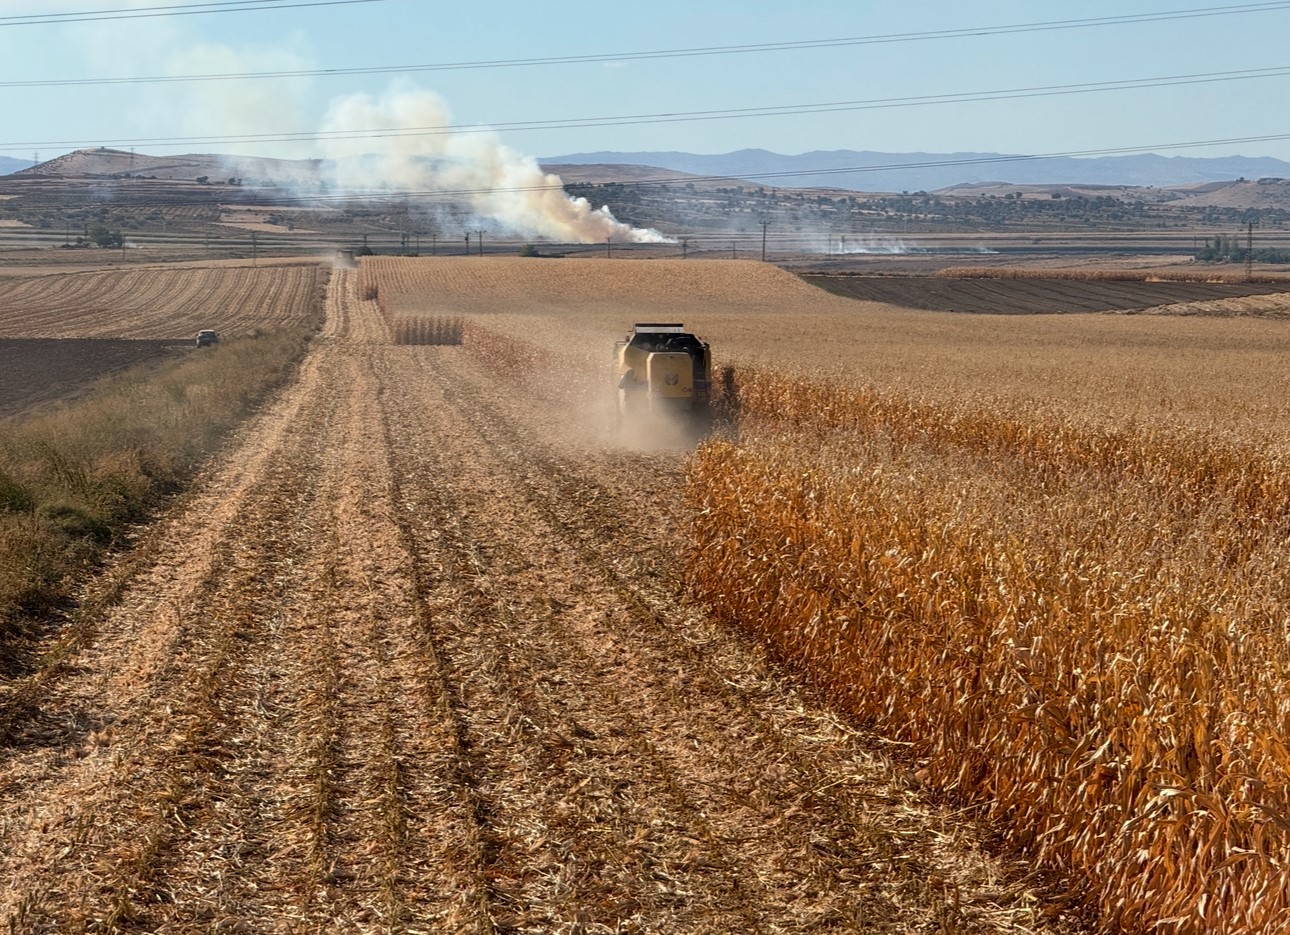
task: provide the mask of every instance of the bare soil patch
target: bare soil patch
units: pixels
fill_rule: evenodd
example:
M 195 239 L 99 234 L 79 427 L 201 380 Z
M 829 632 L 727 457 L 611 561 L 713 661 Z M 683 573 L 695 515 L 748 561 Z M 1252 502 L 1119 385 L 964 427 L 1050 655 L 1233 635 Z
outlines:
M 190 341 L 160 340 L 87 339 L 22 339 L 0 338 L 0 417 L 10 416 L 40 404 L 79 395 L 105 376 L 140 364 L 167 359 L 188 351 L 192 346 Z
M 997 279 L 951 279 L 927 276 L 802 275 L 806 281 L 838 295 L 913 309 L 990 314 L 1044 314 L 1078 312 L 1125 312 L 1176 304 L 1202 302 L 1285 292 L 1286 284 L 1159 282 L 1092 282 L 1058 278 L 1017 280 Z

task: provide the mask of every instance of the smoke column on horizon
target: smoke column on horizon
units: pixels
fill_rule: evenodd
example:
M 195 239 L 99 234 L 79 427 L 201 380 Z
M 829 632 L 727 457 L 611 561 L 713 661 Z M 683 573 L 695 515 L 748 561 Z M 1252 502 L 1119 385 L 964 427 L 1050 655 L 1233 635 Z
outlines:
M 585 199 L 571 197 L 563 191 L 559 176 L 544 172 L 534 159 L 502 144 L 494 131 L 408 135 L 362 136 L 362 131 L 378 128 L 446 127 L 452 116 L 440 95 L 424 89 L 395 88 L 376 98 L 368 94 L 352 94 L 332 100 L 321 128 L 323 134 L 355 134 L 352 138 L 323 137 L 319 142 L 333 169 L 332 183 L 342 190 L 369 191 L 378 186 L 416 191 L 468 193 L 459 196 L 477 215 L 523 235 L 544 237 L 561 242 L 594 243 L 611 239 L 634 242 L 665 242 L 669 239 L 655 230 L 633 227 L 616 220 L 606 207 L 595 208 Z

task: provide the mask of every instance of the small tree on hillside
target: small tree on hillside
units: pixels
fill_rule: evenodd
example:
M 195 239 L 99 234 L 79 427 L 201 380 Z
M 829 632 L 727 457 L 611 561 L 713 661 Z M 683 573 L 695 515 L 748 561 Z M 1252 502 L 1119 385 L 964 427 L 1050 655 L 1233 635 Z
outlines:
M 104 225 L 99 224 L 89 227 L 88 234 L 89 240 L 97 246 L 105 248 L 118 248 L 122 246 L 124 241 L 123 234 L 119 231 L 114 232 L 107 229 Z

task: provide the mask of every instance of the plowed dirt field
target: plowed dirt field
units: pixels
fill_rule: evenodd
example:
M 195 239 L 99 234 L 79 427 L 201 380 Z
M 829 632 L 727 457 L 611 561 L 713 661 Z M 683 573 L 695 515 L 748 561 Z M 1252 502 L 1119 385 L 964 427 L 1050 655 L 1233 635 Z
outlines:
M 192 342 L 100 339 L 0 339 L 0 417 L 9 416 L 48 401 L 65 399 L 83 391 L 106 375 L 148 362 L 174 358 L 192 349 Z
M 678 598 L 685 521 L 679 494 L 681 453 L 622 450 L 587 436 L 463 347 L 394 347 L 375 303 L 357 299 L 355 272 L 333 272 L 326 323 L 291 390 L 252 423 L 223 462 L 86 597 L 90 612 L 66 631 L 60 662 L 2 690 L 0 711 L 11 732 L 0 763 L 0 916 L 13 931 L 284 932 L 1010 932 L 1054 930 L 1033 882 L 981 855 L 960 819 L 919 799 L 912 777 L 789 685 L 753 646 L 712 624 Z
M 1067 279 L 969 279 L 926 276 L 807 275 L 803 278 L 836 294 L 908 308 L 988 314 L 1043 314 L 1085 312 L 1139 312 L 1151 310 L 1174 310 L 1211 304 L 1217 310 L 1230 306 L 1230 314 L 1257 312 L 1287 314 L 1286 283 L 1215 283 L 1167 281 L 1083 281 Z M 1263 303 L 1254 297 L 1273 296 Z

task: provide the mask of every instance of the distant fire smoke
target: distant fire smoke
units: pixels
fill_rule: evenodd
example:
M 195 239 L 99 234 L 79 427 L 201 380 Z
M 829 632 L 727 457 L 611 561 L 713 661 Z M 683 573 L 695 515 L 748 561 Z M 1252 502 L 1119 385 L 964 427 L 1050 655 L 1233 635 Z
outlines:
M 838 245 L 838 252 L 845 254 L 880 255 L 902 255 L 927 252 L 924 248 L 909 244 L 899 238 L 885 238 L 845 236 L 840 238 Z
M 594 208 L 585 198 L 572 198 L 562 190 L 560 177 L 542 171 L 534 159 L 500 143 L 493 131 L 467 132 L 442 131 L 423 135 L 400 135 L 399 129 L 446 127 L 452 122 L 447 106 L 437 94 L 423 89 L 391 90 L 378 99 L 363 93 L 333 99 L 323 124 L 321 146 L 335 167 L 333 182 L 343 190 L 368 191 L 378 188 L 451 194 L 455 201 L 467 203 L 476 214 L 518 234 L 567 242 L 590 243 L 611 239 L 630 242 L 665 242 L 669 239 L 653 229 L 634 228 L 615 219 L 606 207 Z M 377 128 L 390 130 L 380 135 L 362 132 Z
M 820 251 L 845 255 L 888 255 L 955 254 L 992 254 L 997 251 L 981 246 L 970 247 L 962 246 L 926 246 L 907 242 L 902 238 L 855 235 L 842 235 L 836 241 L 830 238 L 827 248 Z

